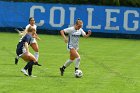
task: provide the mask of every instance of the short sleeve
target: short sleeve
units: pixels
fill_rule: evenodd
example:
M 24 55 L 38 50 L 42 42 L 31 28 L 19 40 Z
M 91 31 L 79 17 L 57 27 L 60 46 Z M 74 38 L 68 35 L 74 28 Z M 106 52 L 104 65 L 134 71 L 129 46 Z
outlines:
M 27 31 L 30 26 L 31 25 L 27 25 L 25 28 L 25 31 Z
M 68 34 L 72 32 L 73 31 L 73 27 L 68 27 L 70 28 L 66 28 L 65 27 L 64 32 Z
M 28 35 L 27 34 L 24 38 L 24 42 L 27 42 L 29 44 L 31 40 L 31 37 Z
M 81 31 L 82 36 L 85 36 L 86 34 L 83 30 L 82 28 Z

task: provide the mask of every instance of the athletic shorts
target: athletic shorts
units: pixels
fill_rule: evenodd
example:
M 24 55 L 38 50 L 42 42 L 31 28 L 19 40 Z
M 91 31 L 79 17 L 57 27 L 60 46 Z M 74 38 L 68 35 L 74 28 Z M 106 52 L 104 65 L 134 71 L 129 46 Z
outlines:
M 70 51 L 70 49 L 74 48 L 77 52 L 79 48 L 77 47 L 75 47 L 69 44 L 67 44 L 67 50 Z
M 25 47 L 21 48 L 23 49 L 17 49 L 16 52 L 17 56 L 21 57 L 26 51 Z

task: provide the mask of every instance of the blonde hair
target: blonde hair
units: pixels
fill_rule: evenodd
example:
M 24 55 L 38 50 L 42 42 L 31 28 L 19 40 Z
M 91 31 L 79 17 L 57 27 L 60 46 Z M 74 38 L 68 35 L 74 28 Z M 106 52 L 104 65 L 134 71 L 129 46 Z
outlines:
M 27 29 L 27 34 L 29 32 L 33 32 L 34 31 L 35 33 L 35 29 L 31 26 Z
M 36 30 L 31 26 L 29 28 L 22 31 L 18 31 L 19 35 L 22 36 L 26 35 L 28 32 L 32 32 Z
M 78 25 L 79 23 L 83 23 L 83 21 L 79 18 L 77 19 L 75 24 Z

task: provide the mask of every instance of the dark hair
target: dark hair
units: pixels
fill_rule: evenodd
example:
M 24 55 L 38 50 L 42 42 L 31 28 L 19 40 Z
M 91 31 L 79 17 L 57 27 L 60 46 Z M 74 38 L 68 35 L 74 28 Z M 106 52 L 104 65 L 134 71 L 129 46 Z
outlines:
M 34 17 L 30 17 L 29 20 L 30 23 L 31 19 L 34 19 Z

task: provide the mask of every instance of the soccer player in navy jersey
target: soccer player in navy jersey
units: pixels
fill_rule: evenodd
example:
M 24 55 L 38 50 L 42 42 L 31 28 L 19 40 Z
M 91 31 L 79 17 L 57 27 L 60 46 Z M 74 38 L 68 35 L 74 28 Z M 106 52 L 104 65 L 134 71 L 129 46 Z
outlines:
M 40 40 L 40 39 L 37 34 L 37 33 L 33 36 L 35 37 L 32 37 L 30 46 L 31 46 L 34 51 L 35 51 L 34 55 L 38 62 L 39 54 L 39 47 L 37 42 L 36 39 Z M 29 23 L 26 27 L 24 31 L 20 32 L 22 31 L 18 31 L 19 33 L 22 37 L 27 33 L 27 29 L 31 26 L 33 28 L 37 31 L 37 26 L 35 25 L 35 21 L 33 17 L 30 17 L 29 19 Z M 17 57 L 19 56 L 15 57 L 15 64 L 18 64 L 18 61 L 19 57 Z
M 37 60 L 34 56 L 34 55 L 29 52 L 29 46 L 31 43 L 32 38 L 33 38 L 36 33 L 35 29 L 34 28 L 30 26 L 27 30 L 27 34 L 26 32 L 25 36 L 22 37 L 17 45 L 16 52 L 17 56 L 22 58 L 23 60 L 27 62 L 27 65 L 20 71 L 24 73 L 24 75 L 29 76 L 33 76 L 32 73 L 33 64 L 34 65 L 42 66 L 39 64 L 38 64 Z M 26 70 L 28 70 L 28 74 L 27 71 Z
M 70 52 L 68 53 L 70 53 L 70 57 L 64 64 L 60 69 L 61 76 L 63 76 L 65 69 L 66 68 L 75 60 L 75 71 L 79 68 L 80 62 L 80 56 L 78 52 L 79 46 L 79 38 L 81 34 L 83 37 L 89 37 L 91 35 L 91 31 L 89 29 L 88 34 L 85 33 L 82 28 L 83 26 L 83 21 L 79 19 L 78 18 L 74 26 L 66 28 L 66 29 L 60 31 L 60 33 L 63 38 L 65 42 L 66 44 L 67 42 L 67 47 Z M 67 37 L 65 35 L 66 34 L 68 34 L 68 40 Z

